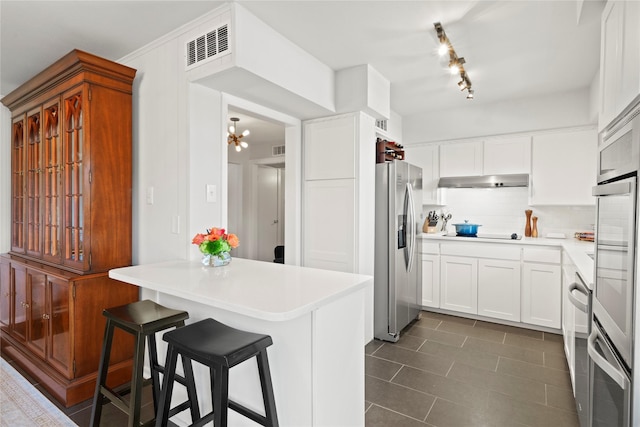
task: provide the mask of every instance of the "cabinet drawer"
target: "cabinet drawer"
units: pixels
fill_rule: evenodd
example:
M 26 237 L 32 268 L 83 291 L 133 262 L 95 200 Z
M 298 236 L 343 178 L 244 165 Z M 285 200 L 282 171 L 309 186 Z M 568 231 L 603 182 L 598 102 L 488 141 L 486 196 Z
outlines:
M 482 258 L 489 258 L 505 260 L 514 260 L 519 261 L 521 256 L 521 251 L 520 246 L 488 244 L 475 243 L 469 244 L 446 243 L 440 245 L 441 255 L 449 255 Z
M 423 240 L 422 243 L 420 252 L 424 254 L 429 254 L 438 255 L 440 252 L 440 245 L 437 243 L 432 242 L 428 242 Z
M 561 260 L 561 253 L 559 249 L 543 248 L 523 248 L 523 260 L 533 262 L 549 263 L 560 264 Z

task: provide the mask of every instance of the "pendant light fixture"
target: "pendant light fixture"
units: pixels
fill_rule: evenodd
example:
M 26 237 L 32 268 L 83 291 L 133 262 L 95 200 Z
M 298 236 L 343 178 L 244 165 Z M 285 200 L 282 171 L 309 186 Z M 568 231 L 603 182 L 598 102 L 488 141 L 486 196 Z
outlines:
M 242 138 L 248 136 L 251 132 L 248 130 L 244 130 L 241 135 L 236 135 L 237 123 L 240 119 L 236 117 L 231 117 L 229 121 L 233 122 L 229 125 L 227 135 L 228 140 L 228 144 L 234 144 L 236 151 L 240 152 L 242 148 L 248 148 L 248 143 L 242 140 Z

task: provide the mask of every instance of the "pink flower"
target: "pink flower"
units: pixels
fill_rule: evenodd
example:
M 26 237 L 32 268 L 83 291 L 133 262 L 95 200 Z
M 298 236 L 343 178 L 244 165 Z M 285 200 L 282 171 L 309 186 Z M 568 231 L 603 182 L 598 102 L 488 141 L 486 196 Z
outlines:
M 204 241 L 206 236 L 200 233 L 198 233 L 193 237 L 192 242 L 194 244 L 199 245 Z
M 230 248 L 234 248 L 238 247 L 239 243 L 239 241 L 238 237 L 234 234 L 228 234 L 227 236 L 226 234 L 226 239 L 229 244 L 232 247 Z
M 207 237 L 207 240 L 214 241 L 218 240 L 224 236 L 226 230 L 214 227 L 207 231 L 209 231 L 209 233 Z

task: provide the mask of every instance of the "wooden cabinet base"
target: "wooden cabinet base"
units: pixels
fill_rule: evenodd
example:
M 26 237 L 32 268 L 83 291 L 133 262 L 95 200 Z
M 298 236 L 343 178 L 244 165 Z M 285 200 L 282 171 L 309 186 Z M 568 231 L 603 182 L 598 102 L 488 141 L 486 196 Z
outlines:
M 106 321 L 102 313 L 104 309 L 138 301 L 139 291 L 137 287 L 109 278 L 107 272 L 92 274 L 80 275 L 15 256 L 0 255 L 0 306 L 8 308 L 8 315 L 0 315 L 0 334 L 2 351 L 33 377 L 58 400 L 65 406 L 70 406 L 89 398 L 93 395 L 102 348 L 102 343 Z M 110 385 L 116 386 L 130 380 L 134 345 L 133 335 L 120 330 L 115 333 L 111 349 Z
M 95 373 L 71 380 L 66 379 L 45 363 L 33 355 L 4 331 L 0 331 L 0 345 L 3 354 L 32 377 L 57 400 L 65 406 L 69 407 L 92 398 L 94 394 L 97 374 Z M 108 385 L 113 388 L 131 381 L 132 359 L 113 365 L 109 367 Z

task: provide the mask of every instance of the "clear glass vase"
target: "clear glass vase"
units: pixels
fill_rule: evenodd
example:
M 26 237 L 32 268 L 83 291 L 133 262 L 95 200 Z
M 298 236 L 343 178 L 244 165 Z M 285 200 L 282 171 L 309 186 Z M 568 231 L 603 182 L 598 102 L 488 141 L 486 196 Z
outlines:
M 232 258 L 229 252 L 222 252 L 217 255 L 205 254 L 203 255 L 202 264 L 206 266 L 216 267 L 228 265 L 231 262 Z

